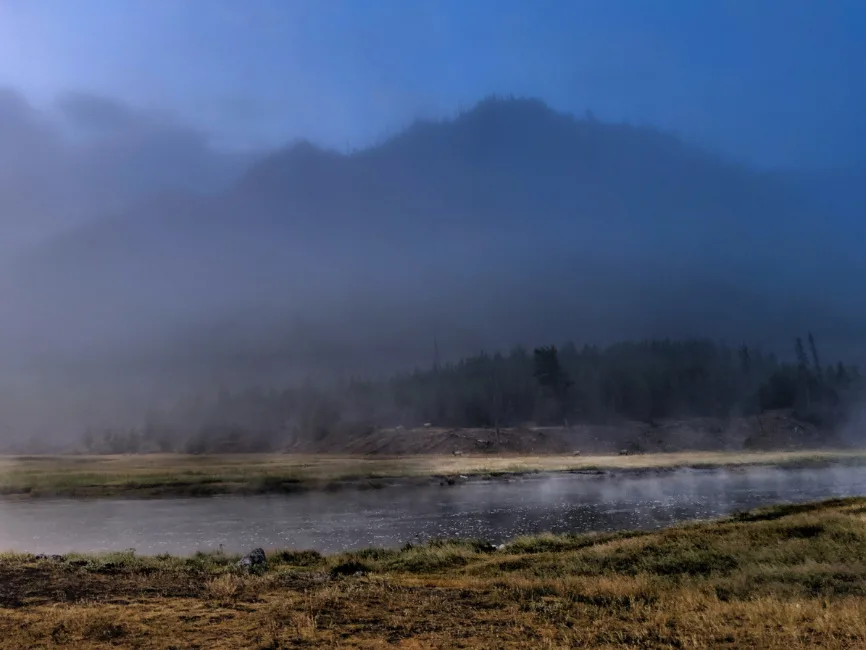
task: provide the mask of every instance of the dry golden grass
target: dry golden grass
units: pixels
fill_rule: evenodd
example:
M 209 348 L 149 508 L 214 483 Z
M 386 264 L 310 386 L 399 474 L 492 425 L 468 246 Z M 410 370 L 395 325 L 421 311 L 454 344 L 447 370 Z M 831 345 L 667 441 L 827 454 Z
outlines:
M 757 465 L 794 466 L 813 463 L 866 463 L 866 451 L 781 451 L 777 452 L 696 452 L 615 456 L 411 456 L 399 458 L 316 455 L 259 454 L 241 455 L 192 455 L 54 456 L 0 457 L 0 494 L 20 496 L 115 496 L 206 495 L 237 492 L 251 493 L 284 492 L 349 485 L 358 486 L 388 479 L 424 480 L 433 477 L 471 476 L 537 472 L 662 470 L 680 467 L 723 467 Z
M 51 560 L 25 555 L 0 555 L 0 648 L 283 648 L 306 647 L 373 648 L 786 648 L 866 648 L 866 497 L 759 510 L 715 522 L 677 526 L 663 531 L 523 538 L 497 549 L 475 542 L 441 542 L 395 550 L 375 549 L 326 557 L 310 552 L 271 552 L 268 571 L 261 575 L 244 575 L 235 566 L 236 559 L 216 553 L 188 558 L 140 557 L 127 553 Z

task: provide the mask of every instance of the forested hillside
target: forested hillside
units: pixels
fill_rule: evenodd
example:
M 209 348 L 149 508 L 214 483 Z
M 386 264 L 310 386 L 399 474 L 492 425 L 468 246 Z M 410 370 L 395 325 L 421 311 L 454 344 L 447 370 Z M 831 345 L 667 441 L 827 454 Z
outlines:
M 519 446 L 520 431 L 546 425 L 566 431 L 586 425 L 658 427 L 671 418 L 702 420 L 703 425 L 717 429 L 717 445 L 726 444 L 725 429 L 735 418 L 758 418 L 765 413 L 785 411 L 800 424 L 801 439 L 784 441 L 809 445 L 841 443 L 838 435 L 861 396 L 862 380 L 858 367 L 822 361 L 813 336 L 795 341 L 796 360 L 788 363 L 744 345 L 736 348 L 708 340 L 664 340 L 621 343 L 605 348 L 567 344 L 561 347 L 517 348 L 506 354 L 480 354 L 453 364 L 438 365 L 383 380 L 352 379 L 321 387 L 310 383 L 286 389 L 222 391 L 215 395 L 200 395 L 154 411 L 136 430 L 89 431 L 84 444 L 91 450 L 119 452 L 157 450 L 218 451 L 351 448 L 355 439 L 383 430 L 425 428 L 483 428 L 493 432 L 488 450 L 494 450 L 502 429 L 509 429 L 508 439 Z M 707 445 L 699 430 L 693 444 Z

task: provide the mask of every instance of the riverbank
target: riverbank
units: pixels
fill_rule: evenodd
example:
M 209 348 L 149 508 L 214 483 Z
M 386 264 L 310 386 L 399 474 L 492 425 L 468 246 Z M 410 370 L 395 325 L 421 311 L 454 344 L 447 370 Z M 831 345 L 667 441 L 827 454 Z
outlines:
M 778 452 L 695 452 L 614 456 L 411 456 L 394 458 L 324 455 L 253 454 L 245 455 L 168 455 L 164 454 L 109 456 L 40 456 L 0 457 L 0 495 L 11 498 L 88 497 L 143 497 L 147 498 L 231 494 L 291 493 L 315 490 L 370 489 L 402 484 L 448 485 L 471 480 L 504 480 L 521 476 L 570 472 L 607 475 L 670 471 L 683 468 L 712 469 L 770 466 L 784 468 L 817 467 L 835 464 L 866 465 L 866 451 L 782 451 Z
M 329 556 L 303 551 L 269 551 L 265 568 L 252 574 L 237 565 L 238 558 L 216 553 L 189 557 L 139 557 L 133 553 L 45 558 L 22 554 L 0 555 L 0 636 L 9 647 L 145 648 L 426 647 L 518 648 L 613 647 L 667 648 L 672 647 L 851 648 L 866 644 L 866 497 L 764 509 L 712 522 L 684 525 L 660 531 L 518 539 L 500 548 L 472 542 L 444 542 L 393 550 L 373 550 Z

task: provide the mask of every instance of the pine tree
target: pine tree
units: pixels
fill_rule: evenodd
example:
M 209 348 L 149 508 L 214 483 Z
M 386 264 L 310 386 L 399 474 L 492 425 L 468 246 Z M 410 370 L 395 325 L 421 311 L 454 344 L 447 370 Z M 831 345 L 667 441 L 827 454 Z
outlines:
M 533 354 L 534 362 L 534 376 L 540 387 L 550 393 L 556 401 L 563 419 L 567 418 L 567 394 L 572 383 L 560 362 L 557 347 L 552 345 L 535 349 Z
M 808 335 L 808 340 L 812 357 L 814 372 L 818 382 L 821 383 L 824 375 L 820 361 L 814 337 L 811 331 Z
M 749 349 L 747 345 L 743 344 L 739 350 L 739 354 L 741 369 L 744 375 L 750 375 L 752 366 L 751 355 Z
M 810 387 L 810 374 L 808 358 L 801 338 L 797 337 L 795 345 L 796 354 L 798 365 L 798 376 L 799 392 L 805 399 L 807 409 L 811 409 L 812 401 Z

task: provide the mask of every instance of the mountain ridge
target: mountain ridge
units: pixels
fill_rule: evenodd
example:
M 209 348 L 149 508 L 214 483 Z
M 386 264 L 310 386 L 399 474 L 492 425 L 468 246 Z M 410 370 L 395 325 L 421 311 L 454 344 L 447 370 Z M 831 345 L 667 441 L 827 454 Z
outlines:
M 281 319 L 286 323 L 281 347 L 292 338 L 290 323 L 300 315 L 312 324 L 304 331 L 333 338 L 357 321 L 351 340 L 375 363 L 377 346 L 387 350 L 390 327 L 426 356 L 432 321 L 448 321 L 453 330 L 477 332 L 455 347 L 463 354 L 486 341 L 550 340 L 580 322 L 582 309 L 600 313 L 580 336 L 592 341 L 621 329 L 620 339 L 687 328 L 686 334 L 785 339 L 794 335 L 770 316 L 784 304 L 799 304 L 799 330 L 829 280 L 818 278 L 799 252 L 827 233 L 816 217 L 771 176 L 703 151 L 661 130 L 577 118 L 553 110 L 539 100 L 493 98 L 449 120 L 419 122 L 377 146 L 344 155 L 303 141 L 273 153 L 249 169 L 232 188 L 207 197 L 160 201 L 81 228 L 42 251 L 30 266 L 27 292 L 36 308 L 28 310 L 38 322 L 63 322 L 80 337 L 64 345 L 62 332 L 48 337 L 62 347 L 93 352 L 108 339 L 115 341 L 107 356 L 141 343 L 136 334 L 148 331 L 150 350 L 177 349 L 179 332 L 205 332 L 208 322 L 240 314 L 254 326 L 259 319 Z M 722 314 L 730 301 L 730 310 L 766 308 L 751 318 L 775 323 L 772 331 L 743 331 L 744 318 L 732 319 L 730 326 L 702 318 L 702 312 Z M 88 315 L 70 316 L 83 305 L 112 305 L 96 325 Z M 815 316 L 814 330 L 840 319 L 838 304 Z M 705 286 L 731 286 L 710 309 Z M 297 347 L 327 348 L 326 341 L 299 343 Z M 545 314 L 535 324 L 525 309 Z M 272 349 L 274 340 L 261 340 L 262 350 Z M 218 346 L 230 346 L 231 337 L 222 336 Z

